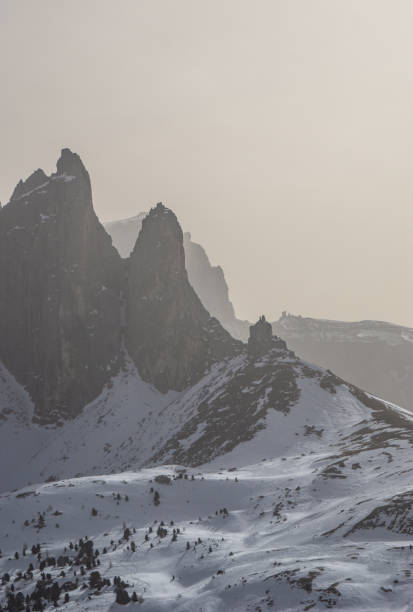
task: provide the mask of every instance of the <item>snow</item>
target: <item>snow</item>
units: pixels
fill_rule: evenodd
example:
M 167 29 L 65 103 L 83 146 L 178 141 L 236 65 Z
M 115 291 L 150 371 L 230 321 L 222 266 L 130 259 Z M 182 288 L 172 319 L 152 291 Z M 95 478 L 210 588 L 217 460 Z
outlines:
M 330 608 L 355 611 L 404 612 L 409 609 L 413 593 L 410 571 L 413 563 L 413 455 L 413 417 L 407 412 L 338 382 L 329 374 L 286 353 L 274 352 L 251 365 L 245 354 L 215 364 L 195 386 L 183 392 L 162 394 L 141 379 L 127 354 L 124 368 L 80 416 L 60 427 L 42 428 L 32 423 L 33 407 L 28 396 L 3 366 L 0 370 L 0 524 L 0 575 L 7 571 L 14 581 L 17 570 L 26 571 L 30 561 L 35 567 L 32 578 L 15 582 L 15 592 L 32 593 L 41 571 L 35 555 L 21 556 L 23 546 L 41 543 L 42 555 L 59 556 L 70 543 L 87 536 L 100 551 L 98 569 L 105 578 L 121 577 L 145 602 L 129 606 L 152 612 L 212 612 L 274 610 L 292 612 Z M 240 396 L 251 402 L 246 408 L 261 424 L 250 438 L 241 439 L 228 450 L 213 447 L 205 464 L 195 467 L 175 465 L 173 459 L 176 447 L 167 445 L 176 438 L 188 458 L 199 443 L 208 448 L 209 416 L 220 418 L 231 384 L 237 379 L 246 380 Z M 74 569 L 80 582 L 63 608 L 69 610 L 116 610 L 113 584 L 98 591 L 80 587 L 89 576 L 81 577 L 78 566 L 65 566 L 66 577 L 59 577 L 62 568 L 48 567 L 46 571 L 60 584 L 73 578 Z M 288 410 L 260 412 L 269 400 L 278 372 L 293 371 L 299 392 Z M 124 527 L 131 529 L 136 552 L 123 537 Z M 161 520 L 169 532 L 164 539 L 155 534 Z M 162 474 L 171 477 L 170 485 L 156 483 L 155 478 Z M 40 511 L 45 515 L 45 528 L 36 527 Z M 0 605 L 4 599 L 8 583 L 0 585 Z M 160 493 L 160 504 L 155 506 L 152 488 Z M 176 541 L 172 541 L 172 528 L 180 530 Z M 232 441 L 233 431 L 228 428 L 225 439 Z
M 61 174 L 56 174 L 52 175 L 51 180 L 57 181 L 70 182 L 76 179 L 76 176 L 72 175 L 69 175 L 65 172 Z
M 140 459 L 136 462 L 141 464 L 152 455 L 152 445 L 167 434 L 169 423 L 157 422 L 157 416 L 164 406 L 176 398 L 177 393 L 162 394 L 141 380 L 132 362 L 128 359 L 125 368 L 102 393 L 95 401 L 88 405 L 77 419 L 68 422 L 62 427 L 41 428 L 31 422 L 33 411 L 30 401 L 15 381 L 4 383 L 1 375 L 11 377 L 3 367 L 0 373 L 0 406 L 19 406 L 0 427 L 0 490 L 19 487 L 29 482 L 45 480 L 51 477 L 62 477 L 111 471 L 115 466 L 118 470 L 133 462 L 135 456 Z M 12 473 L 8 467 L 10 456 L 15 456 Z M 19 451 L 15 457 L 17 447 Z
M 29 191 L 28 191 L 21 195 L 17 198 L 15 198 L 15 202 L 16 201 L 20 200 L 26 197 L 39 190 L 43 190 L 38 193 L 43 193 L 47 192 L 43 189 L 49 184 L 50 181 L 47 181 Z
M 189 612 L 202 611 L 217 612 L 257 610 L 257 606 L 295 612 L 313 604 L 312 610 L 325 610 L 328 602 L 336 602 L 335 608 L 357 611 L 401 612 L 407 610 L 413 595 L 412 583 L 408 573 L 413 553 L 410 548 L 412 538 L 395 535 L 387 529 L 375 539 L 367 539 L 357 532 L 350 538 L 323 535 L 328 521 L 337 524 L 340 514 L 357 505 L 360 497 L 356 494 L 333 499 L 312 488 L 311 470 L 318 459 L 298 456 L 287 462 L 276 459 L 233 471 L 212 471 L 187 470 L 188 479 L 178 478 L 177 466 L 166 466 L 105 476 L 80 478 L 40 485 L 0 496 L 0 515 L 2 523 L 0 573 L 8 572 L 13 578 L 19 569 L 24 571 L 31 561 L 37 567 L 36 558 L 30 553 L 18 560 L 13 559 L 15 551 L 22 551 L 24 544 L 41 543 L 43 557 L 71 553 L 62 549 L 86 535 L 100 551 L 98 571 L 107 578 L 119 576 L 130 585 L 127 590 L 143 597 L 142 610 Z M 92 595 L 89 589 L 83 590 L 79 587 L 70 593 L 70 603 L 62 607 L 68 610 L 115 610 L 113 586 Z M 58 577 L 62 567 L 46 569 L 60 584 L 73 578 L 73 571 L 80 568 L 67 566 L 65 578 Z M 35 568 L 33 581 L 19 581 L 15 586 L 24 593 L 31 592 L 41 572 Z M 170 475 L 173 484 L 161 486 L 153 481 L 158 474 Z M 131 529 L 136 551 L 130 551 L 130 542 L 122 539 L 124 527 Z M 37 529 L 31 521 L 38 518 L 38 512 L 45 512 L 45 528 Z M 169 534 L 164 538 L 157 537 L 155 532 L 162 519 Z M 160 492 L 160 505 L 154 506 L 151 486 Z M 181 530 L 176 542 L 171 541 L 172 528 Z M 361 504 L 353 521 L 366 513 Z M 151 525 L 153 530 L 147 543 L 144 537 Z M 273 510 L 279 504 L 283 505 L 279 517 Z M 228 509 L 228 516 L 218 512 L 221 508 Z M 97 508 L 97 517 L 91 515 L 91 508 Z M 313 579 L 308 587 L 308 578 L 313 571 Z

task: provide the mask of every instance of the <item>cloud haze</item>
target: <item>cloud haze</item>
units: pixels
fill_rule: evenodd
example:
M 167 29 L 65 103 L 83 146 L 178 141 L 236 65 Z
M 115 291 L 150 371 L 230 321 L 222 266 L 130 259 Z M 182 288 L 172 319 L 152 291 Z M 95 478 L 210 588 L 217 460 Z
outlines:
M 102 220 L 132 216 L 161 200 L 174 209 L 184 228 L 205 247 L 213 262 L 223 265 L 238 315 L 253 319 L 263 310 L 273 319 L 284 309 L 310 316 L 343 319 L 380 318 L 412 326 L 413 132 L 412 3 L 407 0 L 261 0 L 257 2 L 237 0 L 154 0 L 146 1 L 66 0 L 2 1 L 0 5 L 0 123 L 1 145 L 0 198 L 4 204 L 18 180 L 40 165 L 49 173 L 62 145 L 80 153 L 92 177 L 95 209 Z

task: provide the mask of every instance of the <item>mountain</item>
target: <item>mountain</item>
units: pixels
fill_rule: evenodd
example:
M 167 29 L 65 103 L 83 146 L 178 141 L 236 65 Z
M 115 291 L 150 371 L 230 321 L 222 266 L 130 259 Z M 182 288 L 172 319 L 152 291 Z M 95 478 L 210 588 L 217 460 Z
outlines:
M 272 323 L 274 334 L 284 338 L 292 349 L 305 359 L 331 369 L 344 379 L 386 400 L 413 410 L 413 329 L 379 321 L 364 321 L 352 323 L 308 318 L 284 313 L 279 320 Z M 220 266 L 212 266 L 203 247 L 193 242 L 189 233 L 184 233 L 184 245 L 187 271 L 189 280 L 206 308 L 232 336 L 246 342 L 248 338 L 249 322 L 237 319 L 229 294 L 224 274 Z M 135 217 L 105 224 L 106 231 L 112 236 L 114 244 L 123 257 L 128 257 L 133 247 L 136 236 L 139 232 L 146 212 Z
M 193 242 L 189 233 L 184 233 L 185 262 L 189 280 L 203 304 L 210 314 L 218 319 L 223 327 L 235 338 L 246 342 L 248 335 L 249 322 L 238 319 L 235 314 L 234 308 L 229 298 L 228 288 L 222 268 L 218 266 L 212 266 L 208 257 L 203 247 L 197 243 Z M 133 249 L 144 219 L 147 213 L 143 212 L 136 216 L 121 220 L 108 222 L 103 225 L 112 238 L 113 243 L 123 258 L 128 258 Z
M 125 344 L 143 379 L 162 391 L 181 390 L 196 382 L 212 364 L 227 357 L 236 355 L 242 349 L 242 343 L 233 339 L 227 331 L 206 310 L 189 282 L 186 269 L 182 230 L 173 212 L 160 203 L 145 217 L 133 251 L 127 261 L 126 318 Z
M 241 343 L 233 339 L 205 309 L 189 283 L 186 273 L 182 231 L 173 213 L 160 204 L 149 212 L 130 258 L 123 260 L 113 246 L 109 237 L 94 212 L 89 175 L 78 155 L 65 148 L 57 164 L 57 171 L 48 178 L 41 169 L 17 185 L 9 202 L 0 212 L 0 357 L 6 367 L 27 390 L 35 405 L 35 419 L 42 423 L 56 423 L 79 414 L 86 404 L 98 396 L 103 387 L 120 368 L 123 343 L 127 347 L 142 377 L 164 392 L 170 389 L 181 389 L 199 379 L 212 363 L 239 351 Z
M 322 451 L 337 457 L 337 467 L 346 457 L 369 456 L 370 450 L 378 449 L 379 455 L 389 446 L 411 438 L 411 420 L 407 413 L 375 398 L 324 369 L 301 360 L 278 338 L 272 336 L 264 319 L 251 328 L 251 341 L 237 355 L 218 362 L 195 384 L 181 391 L 160 392 L 141 378 L 133 361 L 126 354 L 121 372 L 111 380 L 102 392 L 77 418 L 65 423 L 58 431 L 31 422 L 32 404 L 19 385 L 4 369 L 0 379 L 1 457 L 1 490 L 12 489 L 32 482 L 91 474 L 108 473 L 167 463 L 195 466 L 218 465 L 237 466 L 286 455 Z M 20 449 L 13 471 L 8 470 L 5 458 L 14 447 Z M 401 449 L 407 453 L 404 441 Z
M 83 413 L 56 430 L 31 423 L 30 402 L 22 389 L 4 370 L 0 377 L 0 396 L 10 410 L 3 413 L 1 452 L 5 443 L 19 450 L 12 471 L 1 460 L 3 485 L 22 487 L 25 478 L 46 484 L 34 484 L 0 495 L 0 515 L 2 519 L 0 571 L 0 605 L 30 596 L 33 607 L 38 600 L 70 610 L 113 610 L 133 596 L 130 606 L 160 612 L 172 609 L 182 612 L 208 610 L 214 612 L 274 609 L 291 612 L 334 609 L 365 611 L 407 610 L 413 594 L 410 563 L 413 516 L 412 470 L 413 418 L 409 413 L 379 400 L 345 382 L 328 371 L 302 361 L 279 339 L 273 338 L 263 318 L 252 328 L 250 344 L 238 355 L 215 364 L 199 382 L 185 391 L 162 394 L 140 378 L 132 361 L 126 358 L 121 371 Z M 36 434 L 42 437 L 29 453 L 21 441 L 34 440 Z
M 160 203 L 146 215 L 131 255 L 122 260 L 93 212 L 89 178 L 78 156 L 64 149 L 55 173 L 48 177 L 40 170 L 18 185 L 9 204 L 0 211 L 0 250 L 0 334 L 0 608 L 11 612 L 47 610 L 116 610 L 123 605 L 152 612 L 175 610 L 179 612 L 249 612 L 268 609 L 290 612 L 331 609 L 406 612 L 412 599 L 411 562 L 413 523 L 413 414 L 374 396 L 324 368 L 303 360 L 263 316 L 249 329 L 248 344 L 234 339 L 206 309 L 189 281 L 185 263 L 184 236 L 174 213 Z M 357 330 L 360 335 L 376 329 L 370 322 Z M 391 339 L 403 332 L 387 329 Z
M 314 319 L 283 313 L 282 317 L 273 324 L 273 332 L 287 341 L 288 345 L 305 359 L 331 369 L 346 380 L 389 401 L 407 408 L 413 412 L 413 329 L 385 322 L 377 321 L 346 322 Z
M 108 236 L 94 213 L 89 175 L 79 157 L 68 149 L 64 149 L 57 163 L 57 172 L 48 177 L 40 168 L 16 187 L 9 203 L 0 210 L 0 357 L 6 366 L 27 389 L 36 404 L 36 417 L 43 423 L 78 414 L 84 406 L 100 393 L 103 386 L 117 370 L 120 347 L 119 320 L 119 297 L 122 263 Z
M 219 320 L 222 325 L 233 337 L 245 342 L 248 338 L 249 322 L 245 320 L 241 320 L 237 318 L 232 302 L 230 300 L 228 286 L 221 266 L 213 266 L 210 261 L 203 247 L 199 244 L 192 241 L 190 233 L 184 233 L 184 244 L 186 260 L 186 265 L 189 279 L 195 290 L 208 311 Z

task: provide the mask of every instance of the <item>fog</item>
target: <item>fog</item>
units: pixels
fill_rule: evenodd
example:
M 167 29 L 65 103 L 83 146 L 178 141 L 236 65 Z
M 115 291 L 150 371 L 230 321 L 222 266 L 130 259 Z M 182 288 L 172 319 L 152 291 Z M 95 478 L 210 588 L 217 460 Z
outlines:
M 411 35 L 413 4 L 408 0 L 248 0 L 123 0 L 119 2 L 100 0 L 1 0 L 0 5 L 0 144 L 1 148 L 0 201 L 7 202 L 16 182 L 39 167 L 52 172 L 61 147 L 67 146 L 80 154 L 91 175 L 95 208 L 102 221 L 132 216 L 161 200 L 173 209 L 194 240 L 203 244 L 213 263 L 223 266 L 238 316 L 253 319 L 264 311 L 273 320 L 284 310 L 308 316 L 348 320 L 379 319 L 413 326 L 412 296 L 413 162 L 413 39 Z

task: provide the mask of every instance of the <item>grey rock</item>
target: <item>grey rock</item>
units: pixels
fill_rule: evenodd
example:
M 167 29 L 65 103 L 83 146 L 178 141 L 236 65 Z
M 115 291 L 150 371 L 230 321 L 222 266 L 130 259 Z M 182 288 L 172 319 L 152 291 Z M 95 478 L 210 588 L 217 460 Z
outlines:
M 211 364 L 238 353 L 243 345 L 231 337 L 204 307 L 189 282 L 186 271 L 182 231 L 173 212 L 160 204 L 146 217 L 131 257 L 122 259 L 94 212 L 89 176 L 79 156 L 68 149 L 63 149 L 56 172 L 49 177 L 40 169 L 17 186 L 9 203 L 0 210 L 0 360 L 27 390 L 35 403 L 35 419 L 42 423 L 56 423 L 79 414 L 85 405 L 95 398 L 121 366 L 123 340 L 143 378 L 162 391 L 180 390 L 197 381 Z
M 242 349 L 242 343 L 234 340 L 206 310 L 188 280 L 183 243 L 183 233 L 174 213 L 160 203 L 145 218 L 137 241 L 128 263 L 127 316 L 126 346 L 142 377 L 163 392 L 170 389 L 181 390 L 198 380 L 210 365 L 226 357 L 233 356 Z
M 11 201 L 0 210 L 0 357 L 6 366 L 28 390 L 36 406 L 36 418 L 42 422 L 55 422 L 62 418 L 73 417 L 90 401 L 99 394 L 103 386 L 119 367 L 120 339 L 119 318 L 120 314 L 119 295 L 122 279 L 122 262 L 104 229 L 99 222 L 93 209 L 89 176 L 79 157 L 68 149 L 64 149 L 57 163 L 57 172 L 48 177 L 40 169 L 15 188 Z
M 229 296 L 228 286 L 221 266 L 212 266 L 207 254 L 202 246 L 192 240 L 190 233 L 184 232 L 184 239 L 185 261 L 189 281 L 206 309 L 212 316 L 217 318 L 225 329 L 235 338 L 247 342 L 248 336 L 249 322 L 237 318 Z M 123 258 L 128 258 L 132 251 L 138 235 L 142 226 L 142 222 L 148 213 L 144 212 L 133 217 L 105 223 L 105 228 L 112 238 L 113 243 Z
M 256 323 L 250 326 L 250 334 L 248 342 L 248 353 L 254 356 L 258 356 L 266 353 L 271 348 L 272 342 L 272 328 L 270 323 L 266 321 L 265 317 L 263 314 Z

